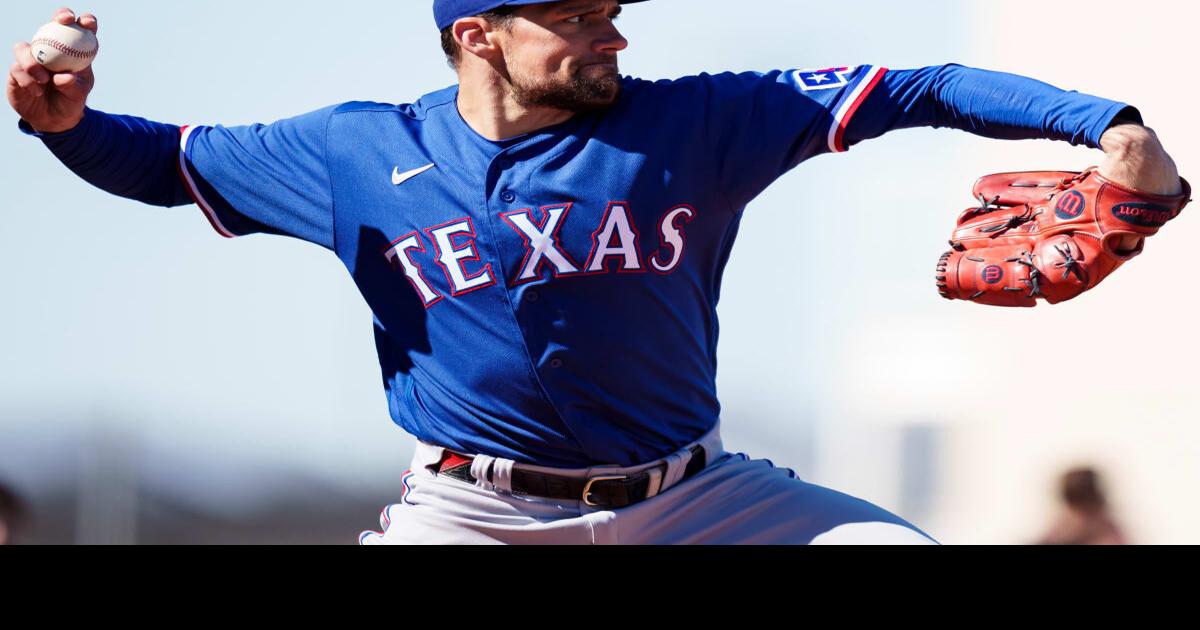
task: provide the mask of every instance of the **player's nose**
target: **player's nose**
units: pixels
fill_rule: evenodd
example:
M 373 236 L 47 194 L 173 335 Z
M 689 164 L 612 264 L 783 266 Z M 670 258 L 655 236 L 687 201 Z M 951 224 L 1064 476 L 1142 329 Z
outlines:
M 625 50 L 628 46 L 628 41 L 619 31 L 610 20 L 605 30 L 595 42 L 595 51 L 611 54 Z

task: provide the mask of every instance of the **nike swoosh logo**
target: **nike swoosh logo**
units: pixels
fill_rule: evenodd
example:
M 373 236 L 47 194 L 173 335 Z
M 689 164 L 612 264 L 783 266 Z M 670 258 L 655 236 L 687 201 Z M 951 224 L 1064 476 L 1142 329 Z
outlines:
M 392 174 L 392 183 L 397 186 L 401 185 L 410 179 L 427 171 L 435 167 L 434 162 L 426 166 L 412 170 L 403 173 L 399 172 L 398 167 L 395 167 Z

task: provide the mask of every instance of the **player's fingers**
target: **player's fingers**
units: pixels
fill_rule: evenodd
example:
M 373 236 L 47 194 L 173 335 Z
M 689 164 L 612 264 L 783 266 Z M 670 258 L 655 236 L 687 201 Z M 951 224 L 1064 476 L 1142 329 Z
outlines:
M 76 15 L 70 8 L 62 7 L 57 10 L 54 15 L 53 20 L 61 24 L 68 25 L 74 24 L 76 21 Z
M 82 71 L 75 73 L 56 73 L 53 77 L 53 82 L 56 88 L 59 88 L 66 96 L 71 96 L 71 90 L 73 89 L 85 92 L 90 89 L 94 82 L 94 76 L 90 67 Z
M 88 67 L 78 72 L 74 73 L 80 85 L 90 90 L 95 82 L 95 78 L 93 68 L 89 65 Z
M 13 52 L 16 63 L 26 73 L 31 76 L 39 83 L 45 84 L 49 81 L 50 73 L 33 58 L 29 44 L 25 42 L 19 42 L 13 46 Z
M 1137 251 L 1141 244 L 1144 237 L 1137 235 L 1124 235 L 1119 240 L 1117 244 L 1117 253 L 1127 253 Z
M 52 81 L 55 87 L 61 89 L 75 87 L 79 82 L 79 78 L 73 73 L 56 73 L 53 77 Z
M 42 92 L 41 84 L 22 68 L 17 63 L 13 63 L 10 69 L 10 83 L 23 90 L 30 90 L 35 95 L 40 95 Z
M 89 79 L 82 73 L 56 73 L 53 77 L 53 84 L 58 92 L 64 97 L 72 101 L 85 101 L 90 88 Z
M 78 22 L 80 26 L 95 33 L 98 33 L 98 19 L 94 14 L 86 13 L 79 17 Z
M 10 67 L 9 72 L 10 83 L 18 87 L 23 88 L 31 83 L 36 83 L 18 64 L 14 62 Z

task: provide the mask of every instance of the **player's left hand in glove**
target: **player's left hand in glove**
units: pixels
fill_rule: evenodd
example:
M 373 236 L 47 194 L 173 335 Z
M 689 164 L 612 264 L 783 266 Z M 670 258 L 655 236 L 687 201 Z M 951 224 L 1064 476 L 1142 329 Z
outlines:
M 1181 180 L 1183 192 L 1174 196 L 1155 195 L 1127 188 L 1103 177 L 1095 167 L 1081 173 L 1057 171 L 1008 173 L 985 176 L 974 185 L 974 195 L 981 205 L 962 213 L 951 241 L 952 250 L 941 257 L 937 269 L 938 290 L 944 298 L 995 306 L 1034 307 L 1041 298 L 1052 304 L 1070 300 L 1100 284 L 1110 273 L 1143 252 L 1145 238 L 1153 235 L 1187 205 L 1191 190 L 1186 180 Z M 1122 249 L 1129 242 L 1137 242 L 1135 247 Z

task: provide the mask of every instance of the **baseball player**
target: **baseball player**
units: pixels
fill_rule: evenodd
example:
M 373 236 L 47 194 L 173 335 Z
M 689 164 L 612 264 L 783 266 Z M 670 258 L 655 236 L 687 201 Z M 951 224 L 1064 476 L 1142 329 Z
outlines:
M 24 132 L 37 137 L 74 173 L 110 193 L 161 206 L 195 204 L 224 238 L 263 233 L 295 237 L 328 249 L 344 263 L 374 313 L 374 331 L 390 415 L 419 441 L 411 468 L 381 519 L 382 531 L 361 534 L 361 543 L 675 544 L 680 543 L 933 543 L 932 538 L 908 522 L 870 503 L 799 480 L 792 470 L 724 448 L 715 380 L 721 276 L 748 203 L 788 170 L 819 154 L 840 152 L 899 127 L 946 126 L 997 139 L 1048 138 L 1104 149 L 1106 177 L 1166 196 L 1180 193 L 1176 168 L 1133 107 L 1015 76 L 952 65 L 905 70 L 866 65 L 698 75 L 656 82 L 620 75 L 617 60 L 628 43 L 613 23 L 623 6 L 643 0 L 433 0 L 435 22 L 459 83 L 405 104 L 350 102 L 269 124 L 238 127 L 165 124 L 86 108 L 92 73 L 50 74 L 18 44 L 6 91 Z M 65 8 L 54 19 L 69 25 L 78 18 Z M 77 23 L 94 31 L 97 18 L 83 14 Z

